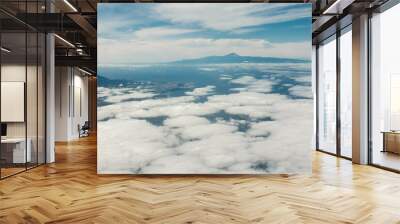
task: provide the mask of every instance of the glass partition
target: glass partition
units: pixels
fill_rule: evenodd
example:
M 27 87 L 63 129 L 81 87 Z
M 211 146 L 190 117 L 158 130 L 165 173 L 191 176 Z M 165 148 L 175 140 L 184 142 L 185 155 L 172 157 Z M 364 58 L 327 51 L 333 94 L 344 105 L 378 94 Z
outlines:
M 38 90 L 37 86 L 38 82 L 38 65 L 37 67 L 38 59 L 38 51 L 37 47 L 38 37 L 37 33 L 33 32 L 27 32 L 27 75 L 27 82 L 26 80 L 27 88 L 26 108 L 27 114 L 27 149 L 29 158 L 28 159 L 27 167 L 29 168 L 33 167 L 37 165 L 37 160 L 38 156 L 37 152 L 38 148 L 37 134 L 38 130 L 38 106 Z
M 4 33 L 4 31 L 1 35 L 2 54 L 1 59 L 1 118 L 2 129 L 1 146 L 1 162 L 2 160 L 1 172 L 2 178 L 26 170 L 26 162 L 30 162 L 30 150 L 27 151 L 26 136 L 27 131 L 25 103 L 26 95 L 26 76 L 27 72 L 26 61 L 27 56 L 26 47 L 26 32 Z
M 1 49 L 0 66 L 0 88 L 1 92 L 0 103 L 1 138 L 0 151 L 0 179 L 4 178 L 37 166 L 41 164 L 45 163 L 45 66 L 46 55 L 45 48 L 46 43 L 45 34 L 38 31 L 26 24 L 0 12 L 0 45 Z M 18 13 L 39 13 L 43 11 L 44 1 L 20 1 L 18 4 L 1 2 L 0 6 L 6 6 L 9 8 L 16 8 Z
M 325 151 L 331 153 L 336 153 L 336 83 L 336 36 L 333 36 L 319 45 L 318 50 L 318 120 L 318 142 L 319 150 Z
M 396 170 L 400 170 L 400 66 L 398 54 L 400 51 L 400 34 L 397 29 L 400 18 L 400 3 L 384 12 L 373 16 L 371 20 L 372 25 L 371 30 L 372 38 L 372 51 L 371 96 L 371 137 L 372 143 L 371 162 L 376 165 Z

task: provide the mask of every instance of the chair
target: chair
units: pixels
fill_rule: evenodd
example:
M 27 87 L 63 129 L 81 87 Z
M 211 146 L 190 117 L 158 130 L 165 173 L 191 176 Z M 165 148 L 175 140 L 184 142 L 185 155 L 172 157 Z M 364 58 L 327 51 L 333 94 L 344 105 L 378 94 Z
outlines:
M 80 125 L 78 125 L 79 134 L 79 138 L 83 137 L 87 137 L 89 135 L 90 125 L 89 121 L 85 121 L 85 122 L 80 128 Z

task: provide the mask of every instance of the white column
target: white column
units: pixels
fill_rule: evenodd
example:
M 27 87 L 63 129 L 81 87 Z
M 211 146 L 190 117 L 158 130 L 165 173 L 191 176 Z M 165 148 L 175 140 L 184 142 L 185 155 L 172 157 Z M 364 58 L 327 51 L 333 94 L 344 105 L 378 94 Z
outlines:
M 46 39 L 47 50 L 46 55 L 47 64 L 46 77 L 46 117 L 46 159 L 46 163 L 51 163 L 55 161 L 55 146 L 54 142 L 55 126 L 55 49 L 54 34 L 47 34 Z
M 362 15 L 354 19 L 353 18 L 352 31 L 352 48 L 353 52 L 352 59 L 352 71 L 353 75 L 352 84 L 352 93 L 353 97 L 352 102 L 352 159 L 354 163 L 361 164 L 368 164 L 368 15 Z

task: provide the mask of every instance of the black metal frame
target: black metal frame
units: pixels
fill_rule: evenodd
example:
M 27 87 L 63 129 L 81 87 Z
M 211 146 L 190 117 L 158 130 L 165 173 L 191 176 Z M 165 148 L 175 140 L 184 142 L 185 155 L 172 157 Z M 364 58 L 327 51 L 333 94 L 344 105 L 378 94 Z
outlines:
M 372 69 L 371 59 L 372 55 L 372 33 L 371 24 L 372 14 L 370 11 L 368 14 L 368 29 L 367 36 L 368 40 L 367 46 L 368 44 L 368 51 L 367 56 L 368 66 L 367 73 L 368 71 L 367 79 L 367 83 L 368 87 L 367 91 L 368 95 L 367 106 L 368 110 L 367 111 L 367 117 L 368 121 L 367 128 L 368 135 L 367 139 L 368 143 L 368 151 L 367 162 L 372 165 L 372 156 L 373 152 L 372 143 L 372 99 L 371 95 L 372 91 L 372 79 L 371 75 Z
M 319 105 L 319 62 L 318 64 L 319 58 L 319 45 L 316 45 L 315 50 L 316 51 L 315 54 L 315 112 L 314 110 L 315 116 L 315 125 L 316 129 L 315 134 L 316 134 L 315 139 L 315 146 L 318 151 L 319 147 Z
M 340 60 L 341 62 L 340 53 L 340 46 L 341 42 L 340 38 L 341 34 L 341 30 L 337 28 L 336 35 L 336 153 L 340 158 L 341 154 L 341 109 L 340 105 L 341 101 L 340 87 L 341 83 L 341 69 Z

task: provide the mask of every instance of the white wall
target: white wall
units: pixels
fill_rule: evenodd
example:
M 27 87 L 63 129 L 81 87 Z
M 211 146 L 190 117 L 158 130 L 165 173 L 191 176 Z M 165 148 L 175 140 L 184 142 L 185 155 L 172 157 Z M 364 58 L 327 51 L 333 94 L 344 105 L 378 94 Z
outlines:
M 12 81 L 25 82 L 26 68 L 24 63 L 23 65 L 17 64 L 9 64 L 5 65 L 1 65 L 1 81 Z M 8 123 L 7 124 L 7 133 L 8 137 L 24 137 L 25 135 L 25 122 L 10 122 Z M 1 110 L 6 110 L 6 108 L 1 108 Z
M 69 99 L 68 90 L 70 82 L 69 72 L 69 68 L 65 67 L 56 67 L 55 70 L 55 141 L 64 141 L 68 140 L 68 129 L 69 105 L 68 103 Z
M 1 122 L 25 122 L 24 114 L 25 90 L 25 82 L 7 82 L 1 81 L 1 106 L 2 110 L 1 111 Z
M 79 72 L 77 76 L 77 70 L 74 70 L 75 76 L 74 74 L 73 86 L 75 87 L 70 89 L 75 91 L 73 93 L 74 95 L 70 97 L 75 101 L 70 103 L 72 107 L 73 105 L 73 108 L 71 108 L 72 114 L 71 125 L 72 129 L 71 130 L 71 134 L 72 138 L 76 138 L 79 137 L 78 126 L 79 125 L 83 126 L 82 125 L 86 122 L 84 121 L 88 121 L 88 78 L 85 76 L 80 75 L 83 74 Z
M 37 103 L 36 86 L 37 81 L 32 79 L 31 75 L 34 74 L 36 75 L 36 66 L 25 66 L 25 64 L 3 64 L 1 67 L 1 82 L 22 82 L 26 83 L 26 74 L 28 71 L 28 76 L 27 101 L 27 107 L 30 106 L 30 108 L 27 108 L 27 122 L 7 122 L 8 126 L 8 137 L 25 137 L 25 126 L 28 125 L 28 138 L 32 131 L 36 129 L 36 125 L 37 115 L 32 111 L 36 112 Z M 7 108 L 1 108 L 1 110 L 7 110 Z
M 4 82 L 18 82 L 26 84 L 19 90 L 18 94 L 24 94 L 26 89 L 26 100 L 24 96 L 21 97 L 23 102 L 19 102 L 20 106 L 12 108 L 9 106 L 5 106 L 2 101 L 2 114 L 7 113 L 20 113 L 21 120 L 11 122 L 7 121 L 7 137 L 12 138 L 19 138 L 27 136 L 31 145 L 30 146 L 32 153 L 32 161 L 35 162 L 37 157 L 40 163 L 44 163 L 45 155 L 44 157 L 45 143 L 44 135 L 45 137 L 44 102 L 45 98 L 44 93 L 44 75 L 41 67 L 15 63 L 11 64 L 3 64 L 1 67 L 1 81 L 3 86 Z M 2 88 L 2 99 L 8 99 L 7 94 L 12 94 L 9 92 L 3 92 L 6 90 Z M 26 112 L 26 121 L 24 116 Z M 18 101 L 13 103 L 18 104 Z
M 81 72 L 75 68 L 69 67 L 56 67 L 56 76 L 55 107 L 55 118 L 56 122 L 55 141 L 67 141 L 79 138 L 78 125 L 83 125 L 88 119 L 88 78 Z

